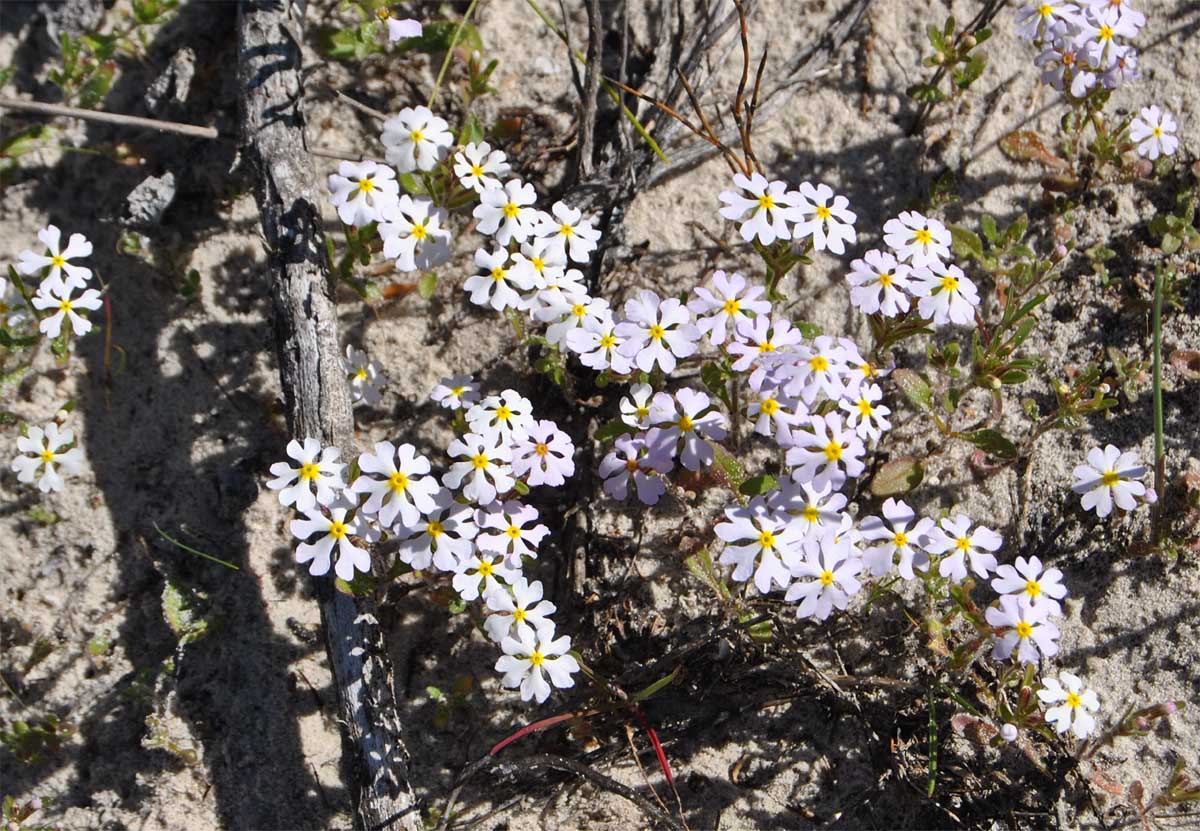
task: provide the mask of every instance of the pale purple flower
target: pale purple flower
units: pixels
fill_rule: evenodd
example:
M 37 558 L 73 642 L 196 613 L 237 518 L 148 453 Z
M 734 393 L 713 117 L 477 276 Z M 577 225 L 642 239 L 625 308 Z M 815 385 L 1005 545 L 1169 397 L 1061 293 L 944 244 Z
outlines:
M 562 293 L 551 299 L 533 313 L 535 319 L 542 322 L 550 322 L 545 336 L 550 345 L 563 346 L 569 333 L 589 322 L 595 323 L 611 318 L 608 301 L 601 298 L 594 298 L 582 293 Z
M 689 357 L 697 351 L 700 332 L 690 321 L 690 315 L 685 307 L 675 298 L 660 299 L 653 291 L 642 290 L 638 297 L 627 300 L 624 307 L 625 319 L 616 326 L 616 334 L 626 339 L 621 348 L 621 353 L 632 360 L 643 372 L 650 372 L 656 364 L 668 375 L 675 370 L 677 359 Z
M 524 631 L 532 633 L 554 630 L 554 622 L 548 617 L 556 611 L 556 606 L 543 598 L 543 588 L 540 581 L 529 582 L 522 576 L 514 579 L 510 591 L 496 590 L 486 596 L 486 604 L 490 613 L 484 622 L 484 629 L 492 640 L 500 644 L 506 636 L 515 635 L 519 638 Z
M 371 406 L 378 404 L 382 399 L 380 388 L 386 381 L 381 364 L 368 356 L 366 352 L 348 344 L 346 348 L 344 365 L 350 386 L 352 403 L 356 404 L 361 403 Z
M 951 233 L 941 222 L 914 211 L 904 211 L 896 218 L 889 220 L 884 226 L 884 242 L 895 252 L 898 259 L 908 263 L 914 268 L 941 262 L 950 258 Z
M 648 443 L 655 446 L 660 441 L 671 450 L 672 457 L 677 452 L 684 467 L 694 472 L 713 463 L 714 453 L 709 441 L 722 441 L 726 436 L 727 421 L 719 411 L 713 409 L 710 397 L 705 393 L 689 388 L 682 388 L 673 397 L 666 393 L 657 393 L 651 402 L 650 423 L 664 426 L 653 428 L 648 436 Z
M 526 277 L 508 268 L 508 252 L 501 246 L 493 252 L 489 252 L 482 248 L 477 250 L 474 257 L 475 265 L 485 273 L 469 277 L 463 284 L 464 289 L 470 293 L 470 300 L 478 305 L 490 306 L 497 311 L 513 308 L 522 308 L 525 304 L 519 291 L 527 291 L 533 288 L 533 283 Z
M 331 194 L 331 204 L 335 207 L 342 224 L 360 227 L 382 220 L 384 207 L 394 206 L 399 198 L 399 187 L 395 172 L 391 167 L 371 161 L 356 162 L 340 161 L 338 173 L 328 176 L 328 187 Z
M 551 214 L 543 213 L 531 231 L 535 236 L 548 240 L 548 250 L 559 253 L 577 263 L 586 263 L 597 247 L 601 234 L 595 227 L 592 219 L 584 219 L 580 210 L 571 207 L 560 201 L 551 206 Z
M 904 580 L 914 580 L 914 568 L 927 572 L 929 565 L 929 556 L 918 545 L 934 526 L 932 519 L 926 517 L 918 519 L 914 510 L 905 501 L 888 498 L 882 506 L 883 519 L 871 515 L 861 522 L 860 529 L 865 542 L 874 543 L 865 549 L 863 555 L 864 563 L 874 577 L 880 577 L 888 573 L 895 565 Z
M 287 455 L 299 464 L 293 467 L 285 461 L 271 464 L 270 473 L 275 477 L 266 483 L 269 489 L 278 491 L 281 504 L 285 506 L 294 505 L 298 512 L 311 512 L 316 504 L 327 506 L 332 505 L 345 485 L 341 475 L 347 465 L 337 462 L 341 450 L 332 446 L 323 448 L 317 439 L 309 437 L 302 444 L 293 438 L 286 447 Z
M 500 494 L 506 493 L 514 487 L 514 481 L 511 476 L 511 451 L 507 443 L 498 432 L 490 436 L 468 433 L 458 439 L 452 440 L 447 449 L 448 456 L 462 460 L 452 464 L 442 480 L 443 484 L 452 491 L 462 486 L 462 494 L 470 501 L 479 504 L 489 504 Z
M 831 188 L 824 184 L 813 185 L 804 181 L 800 186 L 797 210 L 802 218 L 792 227 L 792 238 L 797 241 L 807 237 L 812 237 L 814 250 L 819 251 L 827 250 L 838 255 L 845 254 L 845 244 L 855 242 L 856 238 L 854 227 L 857 215 L 848 209 L 849 202 L 846 197 L 834 194 Z
M 972 530 L 970 519 L 961 513 L 952 518 L 943 518 L 937 527 L 930 530 L 926 536 L 923 546 L 929 553 L 942 555 L 951 552 L 939 562 L 939 574 L 959 583 L 967 578 L 968 561 L 971 570 L 978 576 L 985 579 L 997 568 L 998 562 L 993 553 L 1001 547 L 1004 538 L 990 529 L 981 525 Z
M 615 333 L 617 324 L 609 310 L 605 309 L 605 314 L 594 317 L 585 317 L 581 325 L 567 332 L 565 344 L 568 350 L 577 354 L 582 364 L 597 371 L 610 370 L 617 375 L 624 375 L 632 372 L 632 364 L 628 358 L 619 351 L 625 339 Z
M 794 353 L 780 356 L 780 372 L 788 377 L 785 388 L 788 393 L 800 397 L 805 404 L 811 406 L 821 394 L 835 400 L 843 395 L 851 371 L 846 362 L 845 349 L 829 336 L 822 335 L 809 342 L 796 346 Z
M 1096 720 L 1093 714 L 1099 711 L 1100 703 L 1095 690 L 1084 688 L 1082 680 L 1077 676 L 1068 672 L 1061 672 L 1058 679 L 1044 676 L 1042 680 L 1043 687 L 1036 693 L 1043 705 L 1058 705 L 1046 708 L 1045 721 L 1053 725 L 1057 733 L 1063 734 L 1069 730 L 1079 739 L 1086 739 L 1096 728 Z
M 774 353 L 792 351 L 803 341 L 803 336 L 787 318 L 761 315 L 754 318 L 739 321 L 736 326 L 736 337 L 726 345 L 726 350 L 737 358 L 732 365 L 733 371 L 744 372 L 754 369 L 754 375 L 761 379 L 765 376 L 764 360 L 769 360 Z
M 1062 573 L 1058 568 L 1043 569 L 1040 559 L 1034 556 L 1027 559 L 1018 555 L 1014 565 L 1000 565 L 991 584 L 993 589 L 1000 594 L 1021 595 L 1027 597 L 1033 606 L 1045 606 L 1048 614 L 1058 616 L 1062 615 L 1060 600 L 1067 595 L 1067 588 L 1061 583 Z
M 779 181 L 770 182 L 763 176 L 756 172 L 749 178 L 740 173 L 733 175 L 735 189 L 723 191 L 718 196 L 723 205 L 718 213 L 726 219 L 740 223 L 740 234 L 747 243 L 756 238 L 764 245 L 770 245 L 778 239 L 787 240 L 791 238 L 788 222 L 802 222 L 803 216 L 798 207 L 798 193 L 788 192 L 786 183 Z
M 794 517 L 793 525 L 798 528 L 803 538 L 821 537 L 827 529 L 839 529 L 848 515 L 843 513 L 848 501 L 845 495 L 836 491 L 829 485 L 817 488 L 807 481 L 801 481 L 790 475 L 781 482 L 780 488 L 768 494 L 768 503 L 772 508 L 786 511 Z
M 622 422 L 630 426 L 642 430 L 648 429 L 651 425 L 651 402 L 654 395 L 653 388 L 648 384 L 636 383 L 630 386 L 630 394 L 621 398 L 619 404 Z
M 383 440 L 375 444 L 373 453 L 361 453 L 358 459 L 360 474 L 350 486 L 349 492 L 358 495 L 369 495 L 361 510 L 367 515 L 376 517 L 382 526 L 391 528 L 398 518 L 401 526 L 412 527 L 421 517 L 435 508 L 434 496 L 440 489 L 436 478 L 430 475 L 430 462 L 411 444 L 405 443 L 398 446 Z
M 538 212 L 533 206 L 536 200 L 536 192 L 531 184 L 523 183 L 519 178 L 507 182 L 502 187 L 485 190 L 480 196 L 480 204 L 474 208 L 473 215 L 478 221 L 477 230 L 483 235 L 494 236 L 499 246 L 507 246 L 511 241 L 524 242 L 532 235 L 534 226 L 538 218 Z
M 1018 37 L 1036 42 L 1039 42 L 1060 32 L 1068 25 L 1074 23 L 1078 16 L 1079 10 L 1075 3 L 1064 0 L 1041 0 L 1023 8 L 1017 14 L 1015 33 Z
M 455 572 L 471 557 L 477 532 L 474 508 L 456 501 L 449 490 L 442 488 L 434 495 L 434 507 L 410 526 L 394 529 L 400 539 L 398 558 L 416 570 L 427 569 L 431 564 L 440 571 Z
M 579 671 L 579 664 L 569 653 L 571 644 L 569 636 L 553 639 L 553 627 L 536 632 L 527 630 L 519 632 L 517 638 L 506 636 L 500 644 L 504 654 L 498 660 L 495 666 L 496 671 L 504 673 L 501 683 L 504 688 L 520 688 L 522 700 L 527 701 L 533 698 L 539 703 L 545 702 L 553 687 L 563 689 L 575 686 L 571 675 Z
M 789 574 L 794 579 L 784 596 L 787 602 L 800 602 L 796 613 L 799 618 L 815 618 L 822 621 L 827 619 L 834 609 L 845 610 L 851 597 L 862 588 L 857 576 L 862 569 L 862 562 L 849 535 L 839 535 L 831 529 L 819 538 L 806 538 L 803 543 L 801 555 L 788 562 Z
M 465 410 L 480 400 L 480 388 L 471 375 L 455 375 L 440 380 L 431 392 L 430 397 L 442 407 L 451 410 Z
M 854 429 L 859 437 L 865 440 L 869 438 L 877 442 L 884 432 L 892 428 L 887 416 L 892 412 L 887 406 L 878 403 L 882 398 L 882 389 L 876 384 L 860 384 L 857 394 L 857 400 L 843 398 L 839 403 L 839 407 L 847 413 L 847 424 Z
M 1035 64 L 1042 69 L 1041 80 L 1057 90 L 1070 93 L 1075 99 L 1083 98 L 1097 81 L 1095 72 L 1089 71 L 1082 45 L 1070 33 L 1056 36 L 1052 43 L 1035 58 Z
M 514 475 L 525 480 L 531 486 L 547 485 L 553 487 L 561 486 L 575 471 L 573 456 L 575 448 L 569 436 L 550 420 L 540 420 L 525 428 L 525 437 L 514 440 L 512 447 L 513 453 L 512 466 Z
M 514 568 L 520 568 L 522 556 L 537 559 L 537 549 L 541 542 L 549 533 L 548 527 L 537 522 L 539 514 L 535 507 L 525 505 L 516 500 L 506 500 L 502 504 L 498 503 L 481 510 L 477 516 L 479 531 L 474 543 L 480 550 L 505 555 L 508 564 Z
M 707 335 L 712 346 L 720 346 L 726 339 L 728 326 L 736 326 L 740 321 L 748 319 L 747 311 L 756 315 L 767 315 L 771 309 L 771 304 L 764 299 L 759 299 L 766 289 L 760 285 L 749 286 L 743 276 L 737 272 L 727 275 L 723 270 L 715 270 L 712 275 L 712 289 L 698 285 L 694 290 L 695 296 L 688 301 L 687 307 L 696 317 L 696 326 L 701 335 Z
M 394 18 L 386 8 L 382 8 L 376 13 L 385 24 L 387 29 L 389 43 L 395 43 L 404 39 L 422 37 L 423 27 L 419 20 L 408 18 L 400 19 Z
M 984 612 L 987 624 L 1005 630 L 995 636 L 992 655 L 995 660 L 1007 660 L 1015 651 L 1020 662 L 1028 664 L 1037 664 L 1040 656 L 1053 657 L 1058 651 L 1057 639 L 1061 636 L 1058 628 L 1047 620 L 1045 607 L 1035 608 L 1025 596 L 1004 595 L 999 598 L 999 606 L 991 606 Z
M 627 497 L 630 479 L 634 483 L 638 498 L 644 505 L 655 505 L 666 491 L 660 475 L 670 472 L 673 467 L 673 453 L 660 436 L 656 445 L 647 442 L 647 434 L 639 434 L 632 436 L 621 436 L 615 440 L 613 449 L 599 464 L 598 473 L 604 480 L 603 489 L 612 499 L 623 500 Z
M 1132 511 L 1137 505 L 1137 498 L 1146 495 L 1146 487 L 1136 479 L 1146 474 L 1147 468 L 1141 465 L 1135 452 L 1122 453 L 1120 449 L 1110 444 L 1103 449 L 1096 447 L 1089 451 L 1086 458 L 1087 464 L 1077 466 L 1073 472 L 1075 480 L 1071 490 L 1082 495 L 1083 510 L 1095 510 L 1099 518 L 1107 517 L 1111 512 L 1114 504 L 1123 511 Z
M 747 418 L 754 426 L 754 432 L 774 439 L 781 444 L 789 442 L 791 430 L 810 414 L 808 410 L 798 398 L 786 395 L 781 389 L 772 385 L 764 385 L 747 401 Z
M 790 556 L 799 556 L 801 537 L 799 530 L 790 523 L 790 515 L 780 510 L 772 510 L 762 496 L 751 498 L 748 505 L 733 504 L 724 509 L 726 520 L 715 525 L 713 531 L 726 544 L 719 560 L 720 564 L 733 566 L 732 580 L 743 582 L 752 579 L 760 594 L 769 594 L 773 584 L 785 589 L 791 580 L 784 561 Z
M 822 488 L 828 485 L 838 490 L 848 478 L 860 476 L 866 467 L 861 458 L 866 453 L 863 444 L 853 430 L 846 427 L 841 416 L 835 411 L 822 416 L 810 416 L 807 422 L 808 429 L 798 429 L 791 434 L 793 445 L 787 451 L 786 462 L 793 470 L 792 474 L 799 482 L 807 481 L 817 488 Z
M 886 317 L 895 317 L 908 310 L 910 304 L 905 292 L 909 290 L 910 267 L 897 261 L 891 253 L 871 249 L 862 258 L 852 261 L 851 272 L 846 278 L 851 287 L 850 292 L 851 304 L 867 314 L 879 313 Z

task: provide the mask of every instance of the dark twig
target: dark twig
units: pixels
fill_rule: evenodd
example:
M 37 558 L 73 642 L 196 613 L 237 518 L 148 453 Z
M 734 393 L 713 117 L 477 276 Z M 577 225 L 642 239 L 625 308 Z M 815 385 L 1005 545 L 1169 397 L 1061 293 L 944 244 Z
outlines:
M 0 97 L 0 108 L 37 113 L 52 116 L 62 116 L 97 122 L 148 129 L 205 139 L 216 139 L 220 137 L 216 128 L 126 115 L 95 110 L 4 97 Z
M 587 0 L 586 6 L 589 29 L 586 59 L 586 73 L 582 90 L 579 129 L 577 180 L 583 180 L 593 175 L 595 171 L 594 161 L 595 149 L 594 143 L 603 48 L 603 26 L 599 0 Z

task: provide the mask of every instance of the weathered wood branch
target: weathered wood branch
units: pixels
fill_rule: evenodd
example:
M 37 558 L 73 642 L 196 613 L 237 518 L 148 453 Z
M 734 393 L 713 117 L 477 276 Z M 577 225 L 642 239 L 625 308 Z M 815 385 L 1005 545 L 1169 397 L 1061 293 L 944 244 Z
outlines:
M 317 175 L 304 140 L 300 47 L 306 0 L 243 0 L 239 10 L 238 39 L 243 151 L 252 168 L 263 233 L 269 249 L 269 272 L 278 358 L 290 429 L 296 438 L 314 437 L 340 448 L 347 462 L 356 455 L 350 392 L 342 364 L 335 304 L 331 296 L 317 191 Z M 330 577 L 319 582 L 320 611 L 343 731 L 344 756 L 352 787 L 357 787 L 357 819 L 362 828 L 421 829 L 420 813 L 409 783 L 409 764 L 392 685 L 392 671 L 372 602 L 336 592 Z

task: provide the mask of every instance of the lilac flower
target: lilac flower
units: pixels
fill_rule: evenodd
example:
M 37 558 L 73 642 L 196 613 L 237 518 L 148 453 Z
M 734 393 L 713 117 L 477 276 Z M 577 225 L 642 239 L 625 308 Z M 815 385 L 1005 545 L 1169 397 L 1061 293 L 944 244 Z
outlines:
M 538 511 L 531 506 L 527 506 L 516 500 L 507 500 L 501 504 L 497 503 L 479 512 L 478 517 L 479 533 L 475 540 L 476 546 L 482 551 L 505 554 L 507 564 L 514 568 L 520 568 L 522 556 L 537 559 L 537 547 L 550 532 L 545 524 L 537 523 Z
M 754 431 L 761 435 L 774 438 L 782 445 L 790 440 L 790 431 L 808 415 L 808 410 L 799 399 L 788 395 L 776 387 L 768 385 L 761 388 L 747 403 L 747 417 L 754 425 Z
M 431 392 L 430 398 L 444 408 L 452 410 L 464 410 L 480 400 L 479 386 L 470 375 L 456 375 L 441 379 Z
M 360 510 L 370 516 L 376 516 L 381 525 L 390 528 L 399 516 L 400 526 L 412 527 L 420 517 L 435 508 L 434 496 L 440 490 L 436 478 L 430 475 L 430 462 L 417 452 L 412 444 L 405 443 L 397 447 L 388 441 L 375 443 L 374 453 L 361 453 L 358 459 L 360 474 L 348 490 L 355 495 L 365 494 L 370 496 Z
M 657 393 L 651 403 L 650 423 L 669 426 L 657 427 L 650 431 L 648 442 L 654 446 L 660 441 L 669 448 L 672 456 L 677 452 L 684 467 L 695 472 L 713 463 L 714 452 L 707 440 L 718 441 L 725 439 L 727 422 L 723 414 L 711 408 L 711 400 L 707 394 L 690 388 L 682 388 L 673 397 L 666 393 Z
M 707 335 L 712 346 L 719 346 L 725 341 L 728 325 L 736 326 L 739 322 L 749 319 L 747 312 L 757 315 L 767 315 L 771 309 L 771 303 L 759 298 L 766 290 L 761 286 L 748 286 L 744 277 L 736 272 L 727 276 L 725 271 L 717 270 L 712 273 L 712 290 L 699 285 L 693 290 L 696 296 L 690 299 L 687 305 L 689 310 L 696 316 L 696 326 L 701 335 Z
M 851 304 L 867 314 L 879 313 L 886 317 L 895 317 L 908 310 L 910 304 L 905 292 L 909 290 L 910 267 L 897 262 L 896 258 L 890 253 L 872 249 L 865 254 L 863 258 L 854 260 L 851 265 L 852 270 L 846 279 L 851 286 L 850 293 Z
M 513 489 L 514 481 L 511 476 L 511 451 L 507 443 L 498 432 L 490 436 L 468 433 L 458 439 L 452 440 L 447 449 L 448 456 L 463 460 L 452 464 L 442 480 L 443 484 L 452 491 L 462 486 L 462 494 L 470 501 L 479 504 L 489 504 L 499 495 Z
M 659 436 L 657 444 L 647 443 L 647 433 L 617 438 L 613 449 L 600 463 L 598 473 L 604 480 L 603 489 L 612 499 L 623 500 L 627 497 L 630 479 L 634 482 L 639 501 L 647 505 L 655 505 L 665 492 L 665 486 L 657 474 L 668 474 L 673 466 L 673 454 Z
M 640 430 L 648 429 L 651 425 L 651 401 L 654 394 L 653 389 L 649 384 L 637 383 L 630 386 L 630 395 L 621 397 L 619 404 L 622 422 Z
M 886 418 L 891 412 L 890 408 L 878 403 L 882 397 L 882 391 L 877 384 L 862 384 L 859 389 L 857 401 L 842 399 L 838 406 L 847 413 L 847 424 L 854 429 L 861 439 L 879 440 L 883 432 L 891 429 L 891 424 Z
M 1069 89 L 1070 95 L 1077 99 L 1083 98 L 1096 82 L 1096 75 L 1087 69 L 1086 57 L 1082 52 L 1082 46 L 1070 35 L 1058 35 L 1048 47 L 1035 58 L 1035 64 L 1042 69 L 1041 81 L 1064 93 Z
M 513 456 L 512 465 L 514 475 L 525 480 L 531 486 L 548 485 L 556 488 L 576 472 L 573 457 L 575 449 L 570 437 L 551 420 L 541 420 L 527 427 L 525 437 L 515 440 L 512 445 Z
M 1007 631 L 995 636 L 992 657 L 997 660 L 1006 660 L 1016 651 L 1018 660 L 1027 664 L 1037 664 L 1040 656 L 1053 657 L 1058 651 L 1057 639 L 1061 636 L 1058 628 L 1047 620 L 1047 611 L 1045 607 L 1035 608 L 1025 596 L 1004 595 L 999 598 L 999 607 L 993 606 L 984 611 L 987 624 Z
M 810 482 L 797 480 L 794 475 L 785 479 L 778 490 L 772 492 L 767 499 L 771 507 L 786 511 L 794 517 L 793 525 L 799 529 L 803 538 L 819 538 L 830 528 L 837 530 L 848 516 L 844 511 L 848 501 L 845 495 L 837 492 L 829 485 L 817 489 Z
M 984 526 L 978 526 L 971 532 L 971 520 L 963 514 L 958 514 L 953 519 L 944 517 L 938 525 L 927 533 L 923 547 L 930 553 L 939 554 L 952 553 L 939 562 L 939 574 L 959 583 L 966 578 L 968 561 L 972 571 L 981 578 L 986 578 L 997 568 L 997 558 L 991 553 L 999 549 L 1004 540 L 999 534 Z
M 831 399 L 838 399 L 845 392 L 846 378 L 851 374 L 845 360 L 845 350 L 829 336 L 817 336 L 811 343 L 800 344 L 793 355 L 786 356 L 786 362 L 781 364 L 781 369 L 788 377 L 786 388 L 789 394 L 796 395 L 811 407 L 821 393 Z
M 804 541 L 801 554 L 788 563 L 789 573 L 794 579 L 784 596 L 787 602 L 801 601 L 796 614 L 800 618 L 815 618 L 822 621 L 828 618 L 834 609 L 845 610 L 851 597 L 862 588 L 857 576 L 862 569 L 862 562 L 849 535 L 837 535 L 832 529 L 819 538 L 809 538 Z
M 928 570 L 930 560 L 927 554 L 919 548 L 920 542 L 934 526 L 933 520 L 925 517 L 918 520 L 915 512 L 906 502 L 888 498 L 881 509 L 886 520 L 871 516 L 863 520 L 860 527 L 864 540 L 877 543 L 865 549 L 863 557 L 865 564 L 873 576 L 880 577 L 888 573 L 896 563 L 901 577 L 906 580 L 915 579 L 914 568 L 924 571 Z
M 396 529 L 400 542 L 398 558 L 416 570 L 426 569 L 431 565 L 443 572 L 457 571 L 462 563 L 469 559 L 474 549 L 473 541 L 477 533 L 474 508 L 457 502 L 449 490 L 442 488 L 433 496 L 434 507 L 410 526 Z
M 1110 444 L 1103 449 L 1096 447 L 1089 451 L 1086 458 L 1087 464 L 1077 466 L 1073 472 L 1075 480 L 1071 490 L 1082 495 L 1083 510 L 1095 510 L 1099 518 L 1107 517 L 1111 512 L 1114 504 L 1123 511 L 1132 511 L 1137 505 L 1137 497 L 1143 497 L 1147 492 L 1145 486 L 1136 479 L 1146 474 L 1147 468 L 1141 465 L 1136 454 L 1132 452 L 1122 453 L 1119 448 Z
M 571 641 L 567 635 L 555 640 L 553 627 L 536 632 L 527 629 L 518 633 L 518 638 L 505 637 L 500 645 L 504 653 L 498 660 L 495 666 L 496 671 L 504 673 L 501 683 L 506 688 L 520 688 L 522 700 L 527 701 L 533 698 L 539 703 L 544 702 L 551 692 L 552 686 L 562 689 L 573 687 L 574 681 L 571 675 L 580 669 L 577 661 L 569 654 Z
M 725 348 L 732 355 L 738 356 L 732 366 L 735 371 L 744 372 L 754 368 L 754 374 L 760 378 L 764 377 L 765 371 L 760 361 L 778 351 L 791 351 L 803 341 L 803 336 L 786 318 L 761 315 L 752 320 L 748 319 L 739 321 L 736 327 L 736 339 L 729 342 Z
M 811 482 L 815 488 L 822 488 L 828 485 L 836 489 L 840 488 L 848 477 L 858 477 L 866 467 L 861 459 L 866 449 L 853 430 L 846 429 L 842 417 L 835 411 L 822 416 L 810 416 L 807 425 L 811 430 L 795 430 L 790 437 L 795 444 L 787 451 L 786 462 L 793 470 L 793 475 L 797 480 Z
M 698 329 L 691 323 L 688 311 L 676 298 L 662 300 L 652 291 L 642 290 L 637 298 L 627 300 L 624 309 L 626 319 L 616 326 L 616 335 L 627 339 L 621 347 L 621 353 L 632 360 L 643 372 L 650 372 L 657 363 L 666 374 L 674 371 L 677 359 L 688 357 L 696 352 L 700 335 Z
M 727 544 L 719 558 L 720 564 L 734 566 L 732 580 L 743 582 L 753 578 L 756 589 L 763 595 L 770 593 L 773 583 L 785 589 L 791 581 L 784 560 L 791 555 L 798 556 L 801 537 L 785 512 L 771 509 L 764 498 L 760 496 L 752 498 L 747 506 L 735 504 L 725 508 L 726 520 L 714 526 L 714 533 Z
M 515 635 L 519 638 L 526 630 L 532 634 L 547 630 L 554 632 L 554 623 L 548 617 L 556 611 L 556 606 L 543 598 L 543 588 L 540 581 L 528 582 L 524 576 L 514 578 L 510 591 L 494 591 L 486 596 L 486 604 L 490 612 L 484 623 L 484 629 L 492 640 L 500 644 L 506 636 Z
M 562 294 L 546 303 L 532 314 L 535 319 L 544 322 L 555 321 L 547 327 L 546 338 L 550 344 L 558 346 L 564 345 L 568 334 L 588 322 L 597 322 L 612 318 L 608 302 L 601 298 L 593 298 L 585 294 Z
M 1067 588 L 1061 584 L 1062 572 L 1056 568 L 1043 569 L 1040 559 L 1035 556 L 1028 559 L 1018 556 L 1014 565 L 1000 565 L 991 584 L 993 589 L 1000 594 L 1025 596 L 1033 606 L 1044 606 L 1048 614 L 1058 616 L 1062 614 L 1060 600 L 1067 595 Z
M 778 239 L 787 240 L 791 238 L 788 222 L 802 222 L 803 216 L 798 207 L 798 193 L 788 192 L 786 183 L 779 181 L 770 182 L 763 176 L 756 172 L 749 178 L 739 173 L 732 178 L 736 189 L 720 192 L 719 198 L 723 205 L 719 212 L 721 216 L 728 220 L 741 223 L 739 229 L 742 237 L 747 243 L 756 238 L 764 245 L 770 245 Z
M 632 365 L 629 359 L 619 351 L 625 339 L 615 333 L 617 325 L 607 308 L 602 316 L 584 319 L 582 325 L 567 332 L 566 339 L 566 348 L 578 355 L 582 364 L 597 371 L 610 370 L 617 375 L 624 375 L 632 372 Z

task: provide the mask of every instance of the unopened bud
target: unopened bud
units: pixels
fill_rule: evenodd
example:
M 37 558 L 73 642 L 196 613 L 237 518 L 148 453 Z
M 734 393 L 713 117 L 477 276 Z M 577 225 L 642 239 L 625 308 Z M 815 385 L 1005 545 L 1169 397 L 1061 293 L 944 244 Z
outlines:
M 28 806 L 35 812 L 41 810 L 43 806 L 43 804 L 39 797 L 35 796 L 29 801 Z
M 1018 729 L 1016 725 L 1011 723 L 1005 723 L 1000 730 L 1000 735 L 1003 740 L 1007 742 L 1012 742 L 1016 740 L 1018 736 Z
M 1057 393 L 1062 396 L 1066 396 L 1070 390 L 1069 386 L 1065 383 L 1059 382 L 1055 388 Z
M 1145 503 L 1149 505 L 1153 505 L 1159 500 L 1156 491 L 1152 488 L 1148 488 L 1143 496 Z
M 934 54 L 932 59 L 934 64 L 939 66 L 944 64 L 946 59 L 944 53 L 939 51 Z
M 1104 394 L 1108 394 L 1111 390 L 1111 386 L 1107 382 L 1101 383 L 1098 387 L 1098 391 Z
M 66 421 L 69 416 L 69 412 L 65 409 L 60 409 L 55 413 L 54 420 L 60 425 Z
M 993 376 L 989 380 L 989 386 L 994 390 L 999 390 L 1002 385 L 1000 379 Z
M 960 39 L 960 44 L 965 50 L 969 50 L 975 47 L 979 41 L 971 34 L 967 34 Z
M 1151 721 L 1144 716 L 1139 716 L 1134 719 L 1134 728 L 1139 732 L 1148 732 L 1151 728 Z
M 1151 176 L 1153 172 L 1153 163 L 1146 159 L 1138 159 L 1134 164 L 1134 173 L 1140 178 L 1147 178 Z
M 14 821 L 9 821 L 6 825 L 6 831 L 21 831 L 18 823 Z
M 1063 259 L 1068 255 L 1068 249 L 1064 244 L 1060 243 L 1053 248 L 1053 257 L 1055 261 L 1059 261 Z

